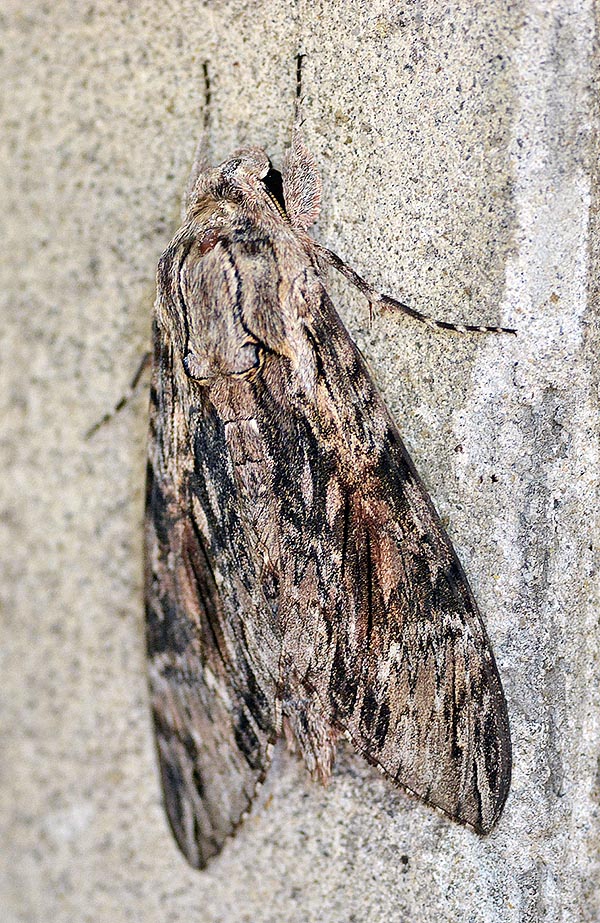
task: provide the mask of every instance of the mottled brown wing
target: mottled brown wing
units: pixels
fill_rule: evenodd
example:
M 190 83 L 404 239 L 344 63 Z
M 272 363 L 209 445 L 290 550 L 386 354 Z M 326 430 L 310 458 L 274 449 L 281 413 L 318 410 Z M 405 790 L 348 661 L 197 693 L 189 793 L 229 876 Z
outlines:
M 285 496 L 280 503 L 285 560 L 290 563 L 282 579 L 285 674 L 290 677 L 285 704 L 308 762 L 329 759 L 318 720 L 310 731 L 311 714 L 320 708 L 331 724 L 346 731 L 359 751 L 396 783 L 481 833 L 489 831 L 500 815 L 510 784 L 511 752 L 506 706 L 494 658 L 473 597 L 455 553 L 362 359 L 341 323 L 325 291 L 312 290 L 305 331 L 312 345 L 316 384 L 309 392 L 290 382 L 286 393 L 297 395 L 287 413 L 302 422 L 295 449 L 286 456 Z
M 150 688 L 165 806 L 176 840 L 191 865 L 202 868 L 239 824 L 268 768 L 270 744 L 275 737 L 276 692 L 272 678 L 279 656 L 273 629 L 253 580 L 253 562 L 238 540 L 243 531 L 237 519 L 239 512 L 231 466 L 225 446 L 223 424 L 199 389 L 173 363 L 180 361 L 176 351 L 156 329 L 147 492 L 146 547 L 146 601 Z M 234 571 L 223 584 L 218 562 L 235 560 Z

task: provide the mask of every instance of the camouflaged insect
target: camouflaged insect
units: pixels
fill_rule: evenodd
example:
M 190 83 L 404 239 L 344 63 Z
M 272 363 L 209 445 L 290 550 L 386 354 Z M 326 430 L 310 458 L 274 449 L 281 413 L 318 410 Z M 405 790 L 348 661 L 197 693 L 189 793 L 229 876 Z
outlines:
M 316 244 L 306 232 L 318 215 L 322 183 L 297 129 L 281 175 L 260 148 L 241 149 L 213 170 L 199 158 L 191 176 L 184 223 L 159 261 L 156 305 L 147 492 L 146 565 L 147 636 L 152 701 L 166 811 L 178 844 L 191 865 L 202 868 L 240 824 L 268 770 L 273 744 L 282 735 L 300 752 L 312 776 L 324 781 L 331 775 L 338 736 L 345 734 L 360 753 L 393 783 L 483 834 L 491 829 L 501 813 L 509 787 L 511 758 L 506 706 L 493 655 L 465 575 L 366 366 L 329 299 L 324 273 L 329 264 L 343 272 L 375 303 L 422 315 L 374 291 L 335 255 Z

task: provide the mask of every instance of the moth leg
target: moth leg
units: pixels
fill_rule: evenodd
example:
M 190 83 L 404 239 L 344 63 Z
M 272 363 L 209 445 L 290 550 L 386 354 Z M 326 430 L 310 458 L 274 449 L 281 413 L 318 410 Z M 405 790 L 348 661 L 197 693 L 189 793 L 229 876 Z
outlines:
M 484 326 L 465 324 L 457 324 L 433 319 L 411 307 L 389 296 L 376 291 L 346 263 L 332 251 L 315 243 L 315 248 L 324 260 L 348 279 L 368 300 L 370 307 L 377 305 L 383 310 L 389 310 L 395 312 L 401 312 L 423 323 L 431 329 L 436 330 L 442 329 L 462 333 L 508 333 L 516 335 L 516 329 L 497 326 Z
M 317 220 L 320 210 L 322 183 L 316 162 L 305 144 L 301 128 L 302 124 L 302 63 L 304 55 L 298 53 L 297 60 L 295 116 L 291 145 L 284 159 L 282 173 L 284 198 L 287 215 L 293 227 L 305 231 Z
M 146 351 L 143 355 L 139 366 L 126 392 L 115 405 L 112 410 L 105 413 L 103 417 L 90 427 L 85 433 L 84 438 L 86 440 L 90 439 L 96 432 L 113 418 L 117 414 L 125 408 L 134 395 L 141 379 L 146 370 L 150 367 L 152 355 L 150 351 Z
M 188 181 L 183 195 L 181 207 L 181 218 L 183 222 L 186 218 L 188 207 L 198 179 L 201 174 L 210 168 L 210 162 L 208 154 L 208 140 L 210 121 L 211 97 L 211 85 L 207 61 L 202 64 L 204 83 L 204 95 L 203 124 L 199 140 L 196 149 L 193 163 Z

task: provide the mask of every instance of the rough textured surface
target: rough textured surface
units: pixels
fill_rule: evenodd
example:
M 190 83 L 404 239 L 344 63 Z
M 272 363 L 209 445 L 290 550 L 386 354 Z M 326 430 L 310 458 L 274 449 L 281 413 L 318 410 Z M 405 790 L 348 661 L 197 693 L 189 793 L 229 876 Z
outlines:
M 564 0 L 510 3 L 258 2 L 20 3 L 8 0 L 1 15 L 2 83 L 7 89 L 0 118 L 2 355 L 2 751 L 2 920 L 12 921 L 190 921 L 222 923 L 429 921 L 594 921 L 600 919 L 598 555 L 598 214 L 593 83 L 597 61 L 593 3 Z M 514 744 L 514 783 L 501 824 L 484 840 L 397 793 L 346 750 L 327 791 L 313 784 L 293 757 L 279 753 L 257 809 L 207 873 L 187 868 L 169 835 L 160 805 L 144 678 L 141 596 L 141 534 L 146 400 L 143 387 L 122 413 L 87 443 L 82 434 L 124 393 L 148 342 L 154 266 L 174 227 L 201 116 L 203 60 L 209 60 L 213 81 L 213 139 L 215 159 L 244 142 L 261 143 L 277 160 L 289 135 L 294 87 L 294 55 L 305 50 L 306 134 L 324 175 L 324 208 L 316 233 L 370 279 L 437 317 L 515 324 L 519 338 L 443 336 L 410 321 L 376 318 L 370 328 L 364 303 L 332 279 L 341 312 L 369 360 L 465 565 L 488 626 L 507 694 Z

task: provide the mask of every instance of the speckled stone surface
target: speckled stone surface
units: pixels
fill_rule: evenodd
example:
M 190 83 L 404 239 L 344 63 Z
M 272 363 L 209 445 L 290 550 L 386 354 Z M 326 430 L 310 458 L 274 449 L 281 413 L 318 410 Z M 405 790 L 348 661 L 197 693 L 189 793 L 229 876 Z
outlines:
M 242 2 L 5 2 L 0 13 L 1 345 L 1 648 L 0 917 L 4 923 L 282 923 L 507 923 L 600 921 L 600 701 L 598 544 L 598 197 L 593 83 L 598 62 L 592 0 L 406 2 L 345 0 Z M 336 302 L 372 367 L 466 568 L 494 645 L 509 704 L 514 748 L 513 787 L 499 827 L 483 840 L 390 788 L 346 748 L 327 790 L 312 783 L 292 755 L 279 752 L 254 813 L 205 874 L 190 870 L 177 851 L 162 815 L 144 679 L 141 563 L 146 393 L 142 386 L 125 409 L 88 442 L 82 436 L 124 393 L 148 344 L 156 260 L 172 234 L 201 119 L 204 60 L 212 75 L 212 142 L 215 159 L 244 142 L 260 143 L 278 160 L 289 136 L 294 92 L 294 58 L 305 51 L 305 133 L 324 175 L 324 206 L 315 234 L 373 282 L 439 318 L 515 325 L 519 338 L 442 336 L 406 319 L 369 318 L 364 301 L 332 278 Z

